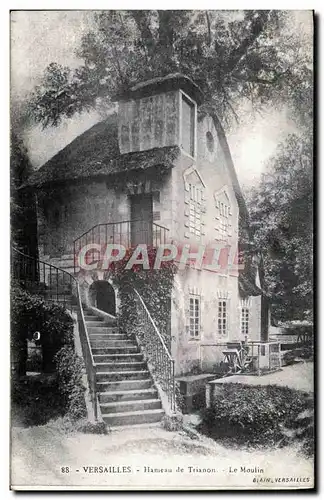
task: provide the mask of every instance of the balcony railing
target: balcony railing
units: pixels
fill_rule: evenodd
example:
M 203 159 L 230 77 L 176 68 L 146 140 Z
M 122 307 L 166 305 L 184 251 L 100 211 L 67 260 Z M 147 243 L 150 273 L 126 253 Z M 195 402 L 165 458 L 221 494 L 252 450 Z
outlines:
M 76 271 L 78 256 L 82 248 L 90 244 L 99 244 L 103 251 L 106 244 L 116 244 L 123 245 L 126 249 L 137 246 L 139 244 L 144 244 L 155 247 L 162 244 L 166 243 L 168 235 L 168 229 L 151 221 L 137 220 L 128 220 L 126 221 L 97 224 L 77 238 L 74 242 L 74 272 Z
M 17 249 L 11 248 L 11 275 L 12 279 L 19 283 L 21 287 L 30 293 L 41 296 L 47 302 L 56 303 L 72 311 L 74 305 L 77 312 L 79 336 L 88 380 L 90 397 L 92 409 L 95 420 L 98 420 L 99 405 L 98 405 L 96 381 L 96 369 L 90 345 L 90 340 L 88 334 L 83 312 L 78 282 L 74 276 L 66 271 L 47 263 L 34 258 L 23 253 Z

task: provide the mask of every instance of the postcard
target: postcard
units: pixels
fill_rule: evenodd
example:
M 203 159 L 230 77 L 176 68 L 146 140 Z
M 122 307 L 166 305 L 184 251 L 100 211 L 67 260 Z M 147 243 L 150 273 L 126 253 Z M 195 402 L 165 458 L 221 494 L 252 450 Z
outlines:
M 311 490 L 315 487 L 313 261 L 313 60 L 314 12 L 305 10 L 17 10 L 10 12 L 11 34 L 11 422 L 10 489 L 15 490 Z

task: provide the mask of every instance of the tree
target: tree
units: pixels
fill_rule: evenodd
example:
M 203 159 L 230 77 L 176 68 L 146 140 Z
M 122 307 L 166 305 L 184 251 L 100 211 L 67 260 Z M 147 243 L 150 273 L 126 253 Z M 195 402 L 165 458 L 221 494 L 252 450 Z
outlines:
M 63 117 L 70 117 L 79 112 L 111 105 L 110 99 L 117 91 L 143 80 L 177 71 L 189 75 L 200 85 L 206 96 L 206 104 L 200 111 L 214 111 L 223 123 L 230 124 L 233 119 L 238 120 L 240 103 L 245 99 L 249 99 L 255 107 L 270 103 L 294 102 L 296 88 L 302 90 L 304 80 L 311 72 L 311 52 L 304 49 L 305 41 L 296 30 L 288 30 L 291 14 L 284 11 L 154 11 L 104 11 L 95 14 L 95 27 L 84 36 L 77 54 L 85 63 L 73 71 L 54 63 L 48 66 L 41 84 L 36 87 L 30 102 L 30 112 L 36 121 L 46 126 L 57 125 Z M 309 88 L 298 96 L 307 100 Z
M 248 204 L 250 215 L 250 224 L 253 236 L 253 249 L 262 253 L 264 260 L 265 279 L 267 291 L 271 297 L 275 317 L 281 320 L 310 318 L 313 307 L 313 154 L 312 139 L 309 133 L 304 133 L 300 136 L 295 134 L 291 135 L 279 146 L 276 154 L 270 161 L 266 172 L 263 176 L 259 187 L 252 189 L 248 198 Z
M 35 195 L 29 191 L 19 189 L 31 174 L 33 170 L 31 163 L 28 157 L 28 152 L 21 136 L 21 131 L 25 123 L 24 119 L 25 113 L 17 104 L 12 106 L 11 113 L 10 162 L 10 205 L 11 227 L 11 240 L 14 246 L 27 253 L 33 256 L 37 257 L 37 235 L 36 204 Z

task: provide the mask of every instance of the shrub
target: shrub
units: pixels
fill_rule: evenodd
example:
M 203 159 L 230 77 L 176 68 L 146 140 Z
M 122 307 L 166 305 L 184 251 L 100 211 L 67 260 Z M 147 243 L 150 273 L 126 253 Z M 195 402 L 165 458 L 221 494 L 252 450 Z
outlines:
M 49 421 L 46 425 L 48 429 L 52 429 L 53 431 L 68 434 L 75 432 L 81 432 L 85 434 L 107 434 L 110 432 L 108 426 L 103 422 L 90 422 L 86 419 L 82 418 L 78 420 L 71 419 L 71 417 L 67 415 Z
M 222 393 L 217 396 L 213 402 L 213 406 L 204 410 L 202 415 L 203 419 L 199 429 L 215 439 L 228 438 L 238 443 L 255 444 L 275 444 L 287 438 L 284 429 L 291 428 L 300 413 L 311 407 L 312 404 L 308 394 L 285 387 L 273 386 L 247 386 L 235 384 L 223 384 Z
M 69 346 L 64 346 L 55 357 L 57 372 L 53 374 L 43 374 L 33 377 L 25 377 L 18 380 L 12 379 L 11 399 L 12 405 L 13 417 L 18 419 L 20 423 L 27 426 L 34 425 L 43 425 L 52 419 L 65 416 L 72 422 L 77 420 L 86 416 L 86 409 L 84 397 L 84 387 L 82 381 L 82 374 L 83 362 L 74 352 L 73 348 Z
M 56 355 L 54 359 L 55 360 L 58 382 L 59 391 L 62 398 L 62 402 L 66 413 L 74 420 L 80 419 L 86 415 L 86 410 L 84 396 L 85 389 L 82 381 L 83 371 L 83 360 L 74 352 L 74 348 L 70 346 L 64 346 Z
M 49 372 L 54 371 L 55 366 L 53 360 L 55 355 L 64 344 L 73 345 L 73 319 L 62 306 L 45 302 L 41 297 L 30 294 L 19 286 L 14 284 L 11 289 L 11 349 L 13 360 L 17 362 L 19 375 L 24 375 L 26 371 L 27 351 L 27 339 L 31 339 L 36 330 L 41 333 L 41 337 L 38 343 L 42 346 L 43 354 L 43 372 Z
M 19 381 L 12 379 L 11 391 L 12 411 L 12 417 L 14 421 L 17 419 L 19 423 L 25 426 L 36 425 L 43 425 L 53 418 L 61 417 L 66 410 L 62 404 L 62 398 L 59 389 L 58 379 L 55 374 L 47 375 L 42 374 L 38 376 L 21 379 Z

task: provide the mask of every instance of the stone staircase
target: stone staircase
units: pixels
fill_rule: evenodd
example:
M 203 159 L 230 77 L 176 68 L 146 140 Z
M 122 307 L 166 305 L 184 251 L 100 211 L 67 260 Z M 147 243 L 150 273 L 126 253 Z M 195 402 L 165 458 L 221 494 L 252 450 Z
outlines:
M 103 421 L 111 427 L 128 425 L 149 424 L 159 422 L 165 414 L 152 378 L 138 346 L 135 337 L 120 333 L 113 321 L 105 320 L 93 313 L 91 309 L 85 308 L 84 313 L 92 351 L 96 368 L 98 396 Z

